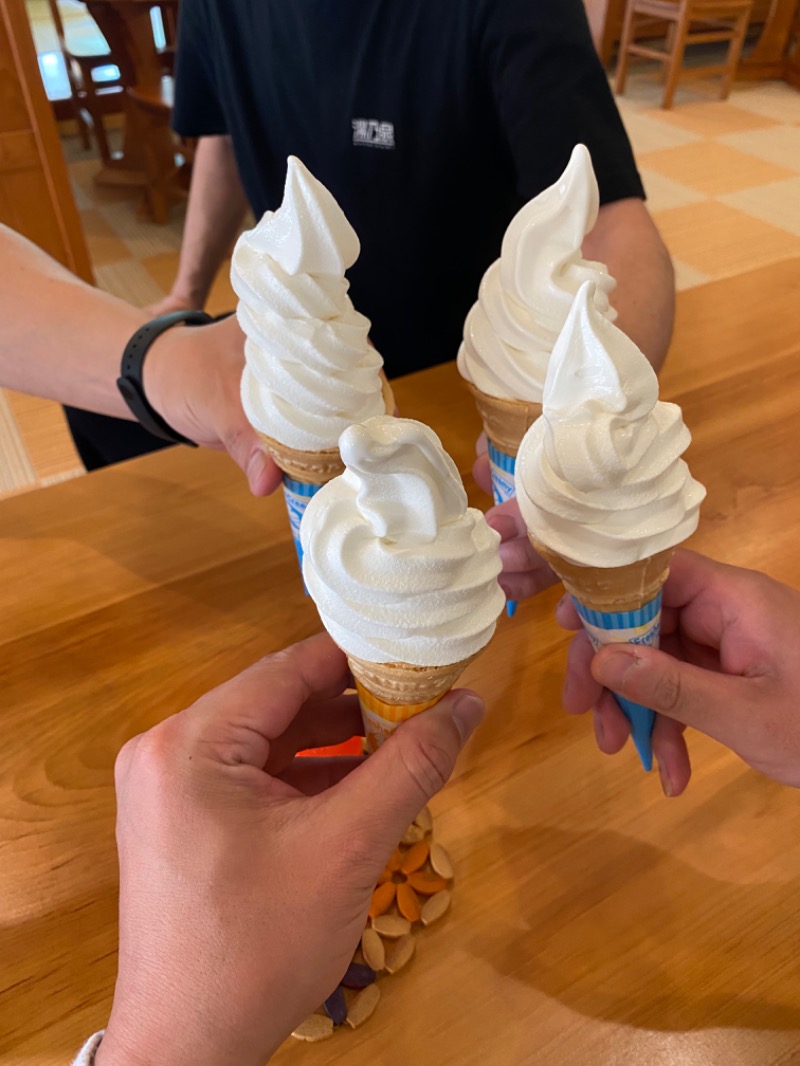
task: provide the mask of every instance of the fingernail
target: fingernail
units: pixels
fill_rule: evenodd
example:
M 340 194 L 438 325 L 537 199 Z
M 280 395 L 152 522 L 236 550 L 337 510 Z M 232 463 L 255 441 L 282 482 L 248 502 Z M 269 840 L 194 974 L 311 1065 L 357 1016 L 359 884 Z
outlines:
M 657 764 L 663 793 L 667 798 L 671 798 L 673 795 L 673 786 L 667 770 L 659 761 Z
M 266 459 L 263 450 L 259 448 L 253 453 L 248 461 L 246 471 L 246 477 L 251 488 L 255 486 L 265 471 Z
M 602 747 L 604 736 L 604 729 L 602 720 L 597 711 L 593 709 L 593 717 L 594 729 L 598 745 Z
M 555 615 L 558 622 L 564 610 L 568 610 L 571 604 L 571 597 L 569 594 L 565 594 L 559 601 L 556 607 Z
M 592 665 L 592 672 L 596 680 L 614 692 L 624 692 L 624 684 L 627 673 L 638 663 L 638 657 L 635 648 L 624 645 L 609 646 L 608 644 L 602 656 L 595 659 Z
M 451 715 L 460 735 L 463 744 L 483 719 L 485 709 L 483 700 L 475 694 L 468 692 L 463 692 L 457 696 L 451 708 Z

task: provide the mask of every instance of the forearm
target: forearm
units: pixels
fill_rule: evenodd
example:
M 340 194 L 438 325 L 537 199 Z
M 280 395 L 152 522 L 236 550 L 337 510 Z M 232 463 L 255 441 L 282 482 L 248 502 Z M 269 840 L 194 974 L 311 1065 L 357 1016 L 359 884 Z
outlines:
M 230 136 L 215 136 L 200 139 L 195 157 L 178 271 L 171 294 L 187 306 L 202 307 L 221 263 L 240 227 L 247 208 L 247 200 L 240 180 Z
M 0 289 L 0 385 L 102 414 L 134 420 L 117 387 L 122 355 L 129 340 L 151 317 L 146 312 L 85 284 L 21 236 L 0 224 L 0 259 L 5 269 Z M 144 391 L 151 405 L 176 432 L 205 447 L 227 450 L 245 473 L 254 495 L 269 495 L 280 483 L 280 472 L 267 454 L 242 411 L 239 388 L 244 362 L 243 335 L 234 316 L 198 328 L 181 326 L 165 331 L 150 345 L 143 371 Z
M 673 266 L 668 252 L 643 202 L 637 199 L 627 199 L 601 206 L 598 222 L 583 244 L 584 257 L 604 262 L 618 283 L 610 301 L 618 313 L 616 323 L 639 347 L 657 371 L 663 366 L 672 334 L 675 309 L 675 287 Z
M 118 298 L 87 285 L 17 233 L 0 224 L 0 258 L 6 267 L 0 292 L 0 386 L 103 414 L 134 420 L 117 387 L 122 355 L 129 340 L 149 319 L 148 314 Z M 228 357 L 234 360 L 227 376 L 238 383 L 241 341 L 235 320 L 195 332 L 181 328 L 170 329 L 151 344 L 144 372 L 144 382 L 149 401 L 169 421 L 186 405 L 187 381 L 197 381 L 197 366 L 203 364 L 205 379 L 223 375 L 214 385 L 220 395 L 228 383 L 225 375 Z M 204 426 L 191 426 L 187 431 L 202 439 Z
M 0 225 L 0 258 L 4 263 L 3 283 L 0 287 L 0 318 L 4 324 L 0 336 L 0 385 L 31 394 L 110 415 L 132 418 L 116 387 L 121 355 L 128 340 L 147 319 L 146 314 L 121 300 L 85 284 L 28 241 L 6 227 Z

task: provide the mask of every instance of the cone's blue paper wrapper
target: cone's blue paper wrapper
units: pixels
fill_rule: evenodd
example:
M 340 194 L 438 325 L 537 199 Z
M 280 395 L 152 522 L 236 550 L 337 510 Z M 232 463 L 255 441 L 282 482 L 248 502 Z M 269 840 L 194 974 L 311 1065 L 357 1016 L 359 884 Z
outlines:
M 292 479 L 288 475 L 284 475 L 282 482 L 291 531 L 301 572 L 302 568 L 303 552 L 300 537 L 300 524 L 309 501 L 319 490 L 323 486 L 309 484 Z
M 494 504 L 500 504 L 515 496 L 515 475 L 516 457 L 510 455 L 497 449 L 490 439 L 488 442 L 488 449 Z M 517 602 L 508 600 L 507 605 L 507 611 L 508 617 L 513 617 L 516 611 Z
M 600 612 L 585 606 L 572 597 L 595 652 L 608 643 L 640 644 L 658 648 L 660 640 L 662 595 L 660 591 L 657 596 L 639 609 L 622 612 Z M 615 694 L 617 702 L 630 723 L 634 744 L 644 767 L 648 772 L 652 767 L 652 732 L 655 718 L 654 711 Z
M 498 505 L 515 496 L 515 473 L 516 457 L 508 455 L 495 447 L 491 440 L 488 440 L 488 450 L 494 502 Z

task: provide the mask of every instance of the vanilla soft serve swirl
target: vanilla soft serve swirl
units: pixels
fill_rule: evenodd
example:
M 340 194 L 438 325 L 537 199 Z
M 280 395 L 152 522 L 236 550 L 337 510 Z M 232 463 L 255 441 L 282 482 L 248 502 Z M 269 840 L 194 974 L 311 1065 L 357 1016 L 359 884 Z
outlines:
M 683 542 L 695 529 L 705 489 L 691 475 L 682 455 L 691 441 L 678 405 L 658 401 L 658 382 L 653 369 L 634 343 L 598 312 L 591 282 L 581 288 L 554 350 L 544 390 L 543 415 L 531 427 L 521 443 L 516 467 L 516 490 L 522 515 L 532 536 L 550 550 L 577 564 L 601 567 L 625 566 Z
M 501 257 L 490 266 L 481 282 L 478 299 L 466 318 L 463 343 L 458 354 L 458 368 L 463 377 L 489 396 L 540 403 L 550 355 L 577 292 L 584 280 L 594 280 L 597 285 L 594 298 L 598 310 L 613 321 L 615 315 L 608 298 L 616 283 L 603 264 L 582 259 L 581 244 L 595 224 L 599 209 L 599 193 L 589 153 L 584 145 L 576 145 L 566 170 L 558 181 L 524 206 L 510 222 L 503 240 Z
M 231 283 L 239 299 L 237 316 L 247 338 L 245 345 L 246 364 L 241 389 L 243 407 L 251 424 L 260 432 L 292 448 L 310 452 L 334 448 L 342 431 L 349 425 L 384 411 L 380 376 L 382 358 L 368 343 L 370 321 L 351 307 L 344 271 L 358 259 L 359 240 L 333 196 L 295 157 L 289 157 L 283 203 L 276 212 L 267 212 L 258 224 L 239 238 L 232 258 Z
M 374 663 L 401 662 L 421 666 L 441 666 L 458 662 L 480 651 L 489 642 L 506 599 L 496 580 L 500 570 L 499 535 L 488 526 L 481 511 L 470 507 L 457 469 L 432 430 L 416 421 L 383 416 L 349 428 L 338 442 L 346 472 L 325 485 L 309 503 L 301 525 L 304 580 L 328 632 L 346 653 Z

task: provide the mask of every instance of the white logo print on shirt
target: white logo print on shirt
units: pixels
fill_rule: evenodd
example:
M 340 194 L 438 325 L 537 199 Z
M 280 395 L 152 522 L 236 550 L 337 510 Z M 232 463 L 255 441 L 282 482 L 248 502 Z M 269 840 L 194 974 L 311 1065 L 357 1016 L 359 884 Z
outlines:
M 393 123 L 371 119 L 352 119 L 353 144 L 357 146 L 365 146 L 386 149 L 395 149 L 395 132 Z

